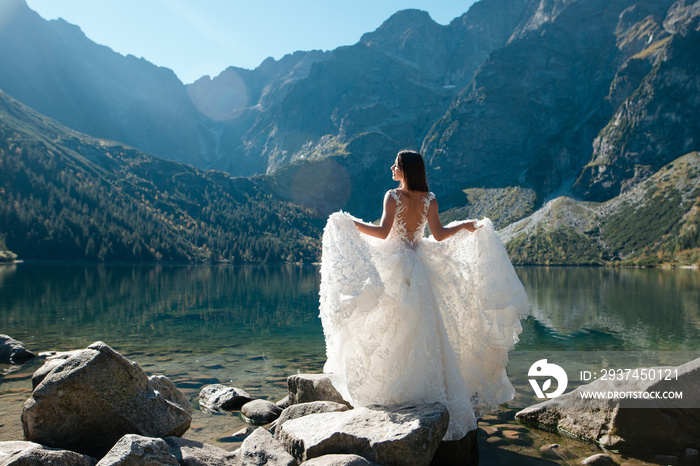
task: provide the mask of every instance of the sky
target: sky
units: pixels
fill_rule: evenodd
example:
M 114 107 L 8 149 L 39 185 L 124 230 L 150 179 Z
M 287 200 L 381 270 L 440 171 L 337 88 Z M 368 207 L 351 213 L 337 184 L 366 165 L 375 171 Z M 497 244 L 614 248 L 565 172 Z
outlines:
M 87 37 L 124 55 L 130 54 L 173 70 L 184 83 L 190 83 L 204 75 L 214 77 L 229 66 L 253 69 L 269 56 L 277 60 L 286 54 L 301 50 L 332 50 L 340 46 L 356 44 L 364 33 L 374 31 L 396 11 L 411 8 L 425 10 L 438 24 L 447 24 L 467 11 L 475 0 L 289 0 L 248 1 L 238 0 L 26 0 L 29 7 L 46 19 L 61 18 L 80 27 Z

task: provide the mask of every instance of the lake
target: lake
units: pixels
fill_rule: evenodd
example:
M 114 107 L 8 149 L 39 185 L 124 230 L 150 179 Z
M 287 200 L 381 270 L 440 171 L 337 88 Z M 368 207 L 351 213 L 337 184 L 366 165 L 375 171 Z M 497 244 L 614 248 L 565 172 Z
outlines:
M 296 373 L 321 373 L 325 357 L 324 338 L 318 314 L 318 266 L 103 266 L 18 264 L 0 267 L 0 332 L 21 341 L 34 352 L 80 349 L 100 339 L 137 363 L 149 374 L 166 374 L 195 404 L 202 385 L 221 382 L 242 388 L 254 396 L 276 401 L 286 395 L 286 376 Z M 549 358 L 570 372 L 612 364 L 678 364 L 700 356 L 700 272 L 696 270 L 518 267 L 517 272 L 529 296 L 531 315 L 524 323 L 520 341 L 511 355 L 508 371 L 519 394 L 509 407 L 515 410 L 535 402 L 527 378 L 527 368 L 539 358 Z M 21 439 L 20 407 L 31 393 L 31 374 L 42 364 L 41 357 L 23 366 L 0 366 L 0 429 L 2 440 Z M 244 425 L 238 417 L 196 412 L 192 427 L 185 437 L 233 448 L 236 444 L 230 436 Z

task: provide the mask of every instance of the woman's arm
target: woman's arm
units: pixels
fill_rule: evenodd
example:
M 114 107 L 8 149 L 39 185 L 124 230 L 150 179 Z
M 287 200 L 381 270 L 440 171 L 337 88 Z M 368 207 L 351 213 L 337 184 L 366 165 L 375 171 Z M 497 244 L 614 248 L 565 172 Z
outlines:
M 438 204 L 436 199 L 432 199 L 428 211 L 428 223 L 434 238 L 438 241 L 442 241 L 452 236 L 461 230 L 465 229 L 471 232 L 476 230 L 475 221 L 471 220 L 465 221 L 453 226 L 447 227 L 443 227 L 438 215 Z
M 392 197 L 390 192 L 387 192 L 384 199 L 384 204 L 383 213 L 379 225 L 375 225 L 357 221 L 354 222 L 359 232 L 381 239 L 385 239 L 389 235 L 394 219 L 396 207 L 396 202 Z

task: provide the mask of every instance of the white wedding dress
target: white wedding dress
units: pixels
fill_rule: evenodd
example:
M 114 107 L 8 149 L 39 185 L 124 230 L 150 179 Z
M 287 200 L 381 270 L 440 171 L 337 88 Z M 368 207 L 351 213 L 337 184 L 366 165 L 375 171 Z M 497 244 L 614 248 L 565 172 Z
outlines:
M 413 236 L 409 238 L 404 219 L 405 208 L 397 191 L 390 191 L 396 203 L 396 213 L 391 232 L 385 241 L 359 233 L 354 223 L 355 218 L 346 213 L 338 212 L 331 215 L 324 230 L 321 271 L 320 312 L 326 341 L 327 359 L 324 369 L 344 398 L 354 406 L 377 404 L 442 402 L 450 412 L 450 424 L 444 440 L 458 440 L 477 427 L 476 418 L 514 397 L 514 390 L 505 372 L 509 352 L 517 341 L 521 329 L 520 320 L 527 312 L 527 296 L 489 219 L 480 220 L 477 232 L 461 231 L 442 242 L 423 237 L 432 193 L 425 197 L 421 223 Z

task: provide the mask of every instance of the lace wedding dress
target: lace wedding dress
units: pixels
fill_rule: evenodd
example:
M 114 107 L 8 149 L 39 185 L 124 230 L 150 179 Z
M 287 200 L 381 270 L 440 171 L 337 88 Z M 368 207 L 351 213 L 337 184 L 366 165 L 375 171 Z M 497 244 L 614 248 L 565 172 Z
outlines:
M 458 440 L 476 427 L 476 418 L 514 397 L 514 390 L 505 372 L 509 351 L 516 344 L 527 308 L 525 292 L 490 221 L 485 219 L 476 224 L 482 227 L 473 233 L 463 230 L 441 242 L 423 237 L 432 193 L 424 198 L 424 208 L 418 229 L 412 236 L 405 230 L 405 206 L 396 190 L 391 192 L 396 204 L 396 215 L 388 239 L 381 240 L 359 233 L 354 224 L 355 218 L 340 211 L 331 215 L 324 230 L 321 271 L 320 312 L 326 341 L 327 359 L 324 369 L 344 398 L 354 406 L 377 404 L 442 402 L 450 412 L 450 424 L 444 440 Z

